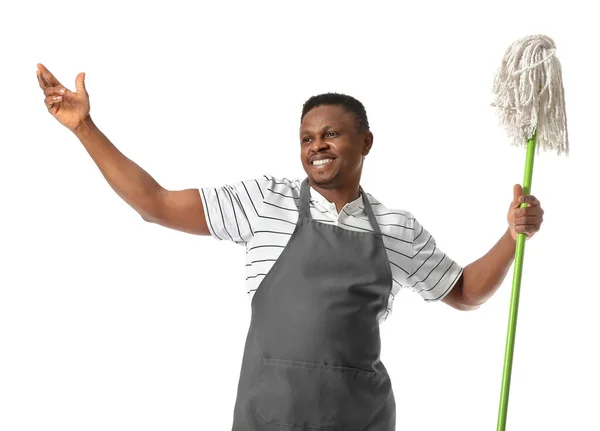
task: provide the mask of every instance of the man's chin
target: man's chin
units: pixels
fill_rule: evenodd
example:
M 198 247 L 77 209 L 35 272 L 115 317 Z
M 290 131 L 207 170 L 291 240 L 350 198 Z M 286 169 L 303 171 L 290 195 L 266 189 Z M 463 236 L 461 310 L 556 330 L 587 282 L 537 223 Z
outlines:
M 339 175 L 336 173 L 329 173 L 321 172 L 323 173 L 316 172 L 312 172 L 308 175 L 312 183 L 320 187 L 327 188 L 328 186 L 331 187 L 336 185 Z

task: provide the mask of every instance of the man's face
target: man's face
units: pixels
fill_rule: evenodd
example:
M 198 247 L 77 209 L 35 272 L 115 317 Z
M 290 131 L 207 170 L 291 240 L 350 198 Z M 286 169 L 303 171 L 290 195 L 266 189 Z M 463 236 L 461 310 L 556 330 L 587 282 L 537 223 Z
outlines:
M 352 179 L 360 179 L 363 161 L 363 156 L 369 152 L 372 142 L 372 132 L 358 133 L 358 121 L 354 115 L 338 105 L 321 105 L 310 110 L 303 118 L 300 129 L 301 159 L 305 171 L 314 184 L 324 188 L 341 188 Z

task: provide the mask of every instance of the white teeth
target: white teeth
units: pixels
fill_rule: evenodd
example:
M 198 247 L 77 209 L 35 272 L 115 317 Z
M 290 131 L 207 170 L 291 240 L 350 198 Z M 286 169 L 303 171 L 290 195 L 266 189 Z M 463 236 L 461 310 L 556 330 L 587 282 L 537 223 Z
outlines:
M 333 160 L 331 159 L 325 159 L 321 160 L 317 160 L 313 161 L 313 165 L 322 165 L 331 161 Z

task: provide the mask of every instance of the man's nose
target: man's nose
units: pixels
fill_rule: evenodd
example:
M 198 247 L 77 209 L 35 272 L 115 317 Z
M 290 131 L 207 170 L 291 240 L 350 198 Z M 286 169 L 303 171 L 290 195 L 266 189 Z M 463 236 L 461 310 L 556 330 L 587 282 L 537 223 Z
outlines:
M 311 147 L 311 150 L 317 152 L 322 149 L 325 148 L 327 148 L 329 144 L 328 144 L 326 140 L 322 138 L 315 138 Z

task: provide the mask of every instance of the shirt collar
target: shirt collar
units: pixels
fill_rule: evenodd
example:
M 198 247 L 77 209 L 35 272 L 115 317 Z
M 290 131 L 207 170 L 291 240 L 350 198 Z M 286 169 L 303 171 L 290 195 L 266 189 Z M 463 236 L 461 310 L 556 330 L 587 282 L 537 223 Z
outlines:
M 309 185 L 310 194 L 311 202 L 316 202 L 325 208 L 336 214 L 337 214 L 337 210 L 334 203 L 330 202 L 315 189 Z M 364 204 L 363 198 L 363 194 L 361 192 L 358 198 L 351 202 L 347 203 L 344 207 L 347 213 L 352 214 L 358 210 L 363 208 L 360 206 Z

